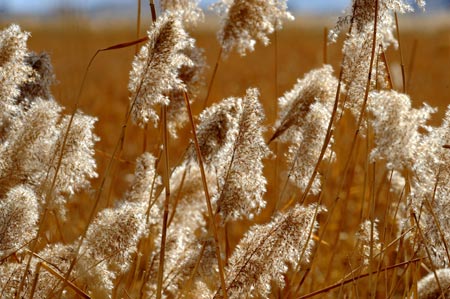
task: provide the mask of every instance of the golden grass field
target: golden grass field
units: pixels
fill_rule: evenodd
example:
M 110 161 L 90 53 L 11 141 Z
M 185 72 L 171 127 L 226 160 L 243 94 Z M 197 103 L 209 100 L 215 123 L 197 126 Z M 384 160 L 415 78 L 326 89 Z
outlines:
M 296 21 L 286 24 L 284 29 L 271 36 L 271 45 L 264 47 L 257 43 L 256 51 L 242 58 L 233 52 L 227 59 L 220 62 L 209 103 L 231 96 L 242 96 L 248 87 L 259 87 L 266 115 L 266 123 L 271 127 L 276 119 L 276 100 L 307 72 L 322 65 L 324 61 L 324 27 L 332 28 L 335 17 L 323 17 L 299 16 Z M 366 140 L 361 139 L 356 146 L 357 150 L 343 184 L 344 188 L 340 194 L 335 194 L 344 172 L 344 163 L 340 160 L 322 170 L 326 178 L 321 199 L 328 209 L 333 206 L 337 195 L 344 200 L 336 201 L 335 211 L 311 266 L 311 271 L 302 287 L 300 294 L 306 294 L 336 282 L 353 269 L 354 234 L 358 229 L 362 217 L 369 215 L 368 202 L 375 200 L 374 216 L 382 219 L 390 200 L 387 186 L 382 184 L 382 176 L 386 174 L 378 165 L 366 163 Z M 58 84 L 54 88 L 54 97 L 70 111 L 75 103 L 88 62 L 96 50 L 136 39 L 136 25 L 134 20 L 98 22 L 77 16 L 44 22 L 25 20 L 12 20 L 22 25 L 22 29 L 32 33 L 28 47 L 36 52 L 47 51 L 51 55 Z M 400 18 L 401 42 L 406 70 L 407 91 L 417 108 L 424 101 L 439 109 L 433 120 L 433 124 L 439 124 L 450 101 L 450 26 L 444 22 L 431 24 L 424 18 L 414 19 L 410 18 Z M 100 53 L 91 65 L 80 99 L 79 106 L 84 112 L 99 117 L 95 132 L 101 139 L 96 146 L 97 152 L 98 170 L 101 179 L 105 170 L 109 155 L 118 141 L 128 103 L 128 76 L 135 51 L 133 47 Z M 132 173 L 135 159 L 145 148 L 156 154 L 162 141 L 158 129 L 141 130 L 128 123 L 125 145 L 120 161 L 114 165 L 113 174 L 108 181 L 98 209 L 111 205 L 128 187 L 127 173 Z M 216 37 L 217 22 L 211 18 L 206 24 L 189 30 L 196 39 L 199 47 L 204 48 L 209 67 L 205 75 L 205 85 L 193 106 L 195 116 L 200 112 L 219 49 Z M 258 221 L 263 222 L 269 218 L 281 193 L 284 201 L 300 196 L 299 191 L 292 187 L 282 192 L 287 172 L 271 157 L 265 168 L 269 183 L 265 197 L 270 204 Z M 389 272 L 380 272 L 376 278 L 369 278 L 378 285 L 377 298 L 402 297 L 403 285 L 414 279 L 414 271 L 423 271 L 418 266 L 409 272 L 410 277 L 396 276 Z M 76 219 L 75 225 L 61 229 L 63 237 L 56 234 L 48 237 L 50 241 L 68 241 L 74 239 L 82 229 L 91 207 L 90 194 L 85 194 L 86 200 L 75 204 L 70 210 L 69 219 Z M 337 155 L 346 156 L 355 126 L 349 117 L 338 128 L 335 139 Z M 170 165 L 176 166 L 191 137 L 187 127 L 176 140 L 170 139 Z M 338 294 L 364 298 L 368 295 L 361 291 L 369 281 L 361 279 L 354 283 L 330 293 L 329 298 L 336 298 Z M 386 54 L 397 90 L 401 81 L 400 56 L 398 51 L 392 49 Z M 341 36 L 339 43 L 327 46 L 327 59 L 337 74 L 341 57 Z M 249 223 L 240 222 L 231 225 L 229 233 L 230 248 L 235 247 Z M 392 228 L 381 226 L 380 230 L 385 232 L 385 244 L 393 240 Z M 385 261 L 395 262 L 394 248 L 387 251 Z M 325 215 L 319 215 L 320 226 L 324 225 Z M 98 180 L 92 183 L 93 189 L 98 188 Z M 277 151 L 277 145 L 271 144 L 271 151 Z M 146 28 L 144 23 L 140 36 L 145 34 Z M 146 24 L 151 16 L 145 15 L 144 19 Z M 143 144 L 147 133 L 147 145 Z M 283 148 L 278 146 L 278 151 L 283 152 Z M 421 22 L 429 25 L 421 27 Z

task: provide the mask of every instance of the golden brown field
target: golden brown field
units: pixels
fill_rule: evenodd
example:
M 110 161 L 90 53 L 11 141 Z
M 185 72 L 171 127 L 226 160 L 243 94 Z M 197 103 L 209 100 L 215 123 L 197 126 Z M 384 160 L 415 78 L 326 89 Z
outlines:
M 369 127 L 368 138 L 358 138 L 353 156 L 347 157 L 356 124 L 350 115 L 344 115 L 335 132 L 334 149 L 338 157 L 345 157 L 319 169 L 325 178 L 320 195 L 306 197 L 308 203 L 320 201 L 329 211 L 319 215 L 319 232 L 313 237 L 317 242 L 323 227 L 327 227 L 322 240 L 315 246 L 311 264 L 286 279 L 288 286 L 302 283 L 298 292 L 281 290 L 274 286 L 271 298 L 297 298 L 338 282 L 349 273 L 354 281 L 334 287 L 327 295 L 319 294 L 316 298 L 401 298 L 412 293 L 413 286 L 427 271 L 420 261 L 385 271 L 380 270 L 412 257 L 411 249 L 400 249 L 392 222 L 383 220 L 390 217 L 391 205 L 399 199 L 390 194 L 389 185 L 385 178 L 388 173 L 382 162 L 372 163 L 366 158 L 374 140 Z M 330 28 L 334 26 L 335 17 L 298 16 L 296 21 L 287 24 L 271 38 L 271 43 L 267 48 L 258 43 L 254 52 L 241 57 L 234 53 L 220 62 L 208 105 L 230 96 L 243 96 L 248 87 L 259 87 L 266 116 L 265 123 L 269 126 L 265 139 L 271 136 L 277 115 L 277 99 L 308 71 L 324 65 L 324 27 Z M 106 170 L 109 159 L 120 136 L 129 99 L 128 83 L 132 60 L 136 50 L 132 47 L 99 53 L 88 71 L 84 87 L 81 91 L 79 107 L 88 114 L 98 117 L 95 132 L 101 139 L 95 146 L 99 177 L 92 184 L 93 192 L 83 194 L 83 199 L 70 205 L 67 222 L 47 235 L 47 243 L 70 242 L 81 233 L 85 226 L 94 202 L 93 197 Z M 44 51 L 50 53 L 58 82 L 53 89 L 54 97 L 70 112 L 76 100 L 88 62 L 96 50 L 136 39 L 136 25 L 134 20 L 102 23 L 76 16 L 44 22 L 25 20 L 14 20 L 22 29 L 33 33 L 28 43 L 30 49 L 37 52 Z M 428 19 L 400 18 L 401 42 L 406 70 L 407 92 L 411 97 L 414 107 L 420 107 L 424 101 L 439 109 L 434 115 L 431 124 L 439 125 L 450 102 L 450 26 L 443 21 L 430 25 Z M 161 131 L 151 128 L 147 132 L 128 123 L 124 149 L 109 174 L 97 210 L 112 206 L 122 195 L 130 184 L 130 175 L 134 170 L 136 157 L 146 149 L 156 155 L 161 144 Z M 268 202 L 267 208 L 257 219 L 257 223 L 267 222 L 276 208 L 281 209 L 291 200 L 301 197 L 302 192 L 291 184 L 284 189 L 288 166 L 272 155 L 265 162 L 264 172 L 268 180 L 267 191 L 264 197 Z M 380 219 L 379 230 L 383 246 L 387 247 L 381 259 L 374 260 L 367 269 L 357 269 L 361 257 L 356 256 L 356 234 L 362 219 Z M 209 67 L 204 76 L 205 85 L 193 104 L 194 117 L 200 113 L 219 49 L 216 37 L 217 21 L 212 19 L 188 30 L 196 40 L 196 45 L 204 49 Z M 138 265 L 133 264 L 133 275 L 126 276 L 114 291 L 114 298 L 125 298 L 140 286 L 143 276 L 144 258 L 140 257 Z M 177 138 L 169 140 L 170 166 L 176 167 L 192 137 L 188 125 Z M 231 252 L 252 223 L 248 221 L 238 221 L 227 225 L 227 242 L 222 230 L 220 234 L 223 244 L 227 243 L 227 253 Z M 398 50 L 388 49 L 387 58 L 396 91 L 401 89 L 400 56 Z M 338 76 L 343 36 L 336 44 L 327 45 L 327 58 Z M 287 147 L 273 142 L 269 148 L 282 157 Z M 144 36 L 150 16 L 145 14 L 140 36 Z M 368 270 L 375 273 L 363 278 L 357 277 Z M 49 225 L 56 225 L 52 219 Z M 422 27 L 421 22 L 429 25 Z

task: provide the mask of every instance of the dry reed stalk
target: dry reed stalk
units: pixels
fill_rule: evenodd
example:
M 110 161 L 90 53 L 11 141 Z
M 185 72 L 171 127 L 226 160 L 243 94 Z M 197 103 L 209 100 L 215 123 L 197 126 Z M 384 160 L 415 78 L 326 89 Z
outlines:
M 438 287 L 440 293 L 445 299 L 445 293 L 439 280 L 439 278 L 436 271 L 437 270 L 433 264 L 428 243 L 426 239 L 420 226 L 419 220 L 418 220 L 416 215 L 413 211 L 412 213 L 412 217 L 413 217 L 417 227 L 419 235 L 422 240 L 425 244 L 425 250 L 427 255 L 430 262 L 431 268 L 435 278 L 436 283 Z
M 299 297 L 296 299 L 302 299 L 311 298 L 321 294 L 326 293 L 334 289 L 353 282 L 360 279 L 367 277 L 371 274 L 375 274 L 379 272 L 383 272 L 398 268 L 413 263 L 420 261 L 424 258 L 421 257 L 419 258 L 415 258 L 411 260 L 403 262 L 390 266 L 384 268 L 380 270 L 374 271 L 371 273 L 365 273 L 342 281 L 334 284 L 327 287 L 310 293 Z
M 165 250 L 166 246 L 166 241 L 167 227 L 169 211 L 170 189 L 170 177 L 169 164 L 168 141 L 167 116 L 167 106 L 163 104 L 162 111 L 163 133 L 164 165 L 164 174 L 163 178 L 164 180 L 165 196 L 163 214 L 162 232 L 160 249 L 159 262 L 157 281 L 157 289 L 156 298 L 161 299 L 162 295 L 162 287 L 164 271 Z
M 208 214 L 213 234 L 214 239 L 216 256 L 218 261 L 220 282 L 222 289 L 223 298 L 226 299 L 228 298 L 225 281 L 225 274 L 223 262 L 221 256 L 219 240 L 218 235 L 218 231 L 216 226 L 215 219 L 212 207 L 211 200 L 208 189 L 206 176 L 205 173 L 202 156 L 199 145 L 196 130 L 188 97 L 187 93 L 184 93 L 185 100 L 188 111 L 189 118 L 191 126 L 198 163 L 201 171 L 202 183 L 205 195 L 206 202 L 208 210 Z
M 220 61 L 222 56 L 223 48 L 219 46 L 219 50 L 218 54 L 210 81 L 209 82 L 207 92 L 205 98 L 203 102 L 202 110 L 203 110 L 207 107 L 209 98 L 212 90 L 213 85 L 218 69 Z
M 406 79 L 405 67 L 403 58 L 401 42 L 399 25 L 398 20 L 398 16 L 396 12 L 394 14 L 395 18 L 396 30 L 399 50 L 400 60 L 401 69 L 402 77 L 402 92 L 405 93 L 406 93 L 407 88 Z

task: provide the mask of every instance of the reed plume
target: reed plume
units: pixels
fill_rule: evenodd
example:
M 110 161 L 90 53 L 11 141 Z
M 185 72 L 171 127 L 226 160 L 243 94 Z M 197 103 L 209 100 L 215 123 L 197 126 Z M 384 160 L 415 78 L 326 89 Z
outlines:
M 292 90 L 287 92 L 279 100 L 279 116 L 276 125 L 276 129 L 271 139 L 279 139 L 283 142 L 290 144 L 288 151 L 288 162 L 291 166 L 290 178 L 297 186 L 304 191 L 314 170 L 321 151 L 331 116 L 338 81 L 332 74 L 332 66 L 326 65 L 321 68 L 310 72 L 302 79 L 297 81 Z M 320 176 L 317 176 L 312 186 L 311 190 L 313 194 L 317 194 L 320 190 Z M 326 153 L 326 157 L 333 155 L 330 142 Z
M 450 269 L 446 268 L 445 269 L 441 269 L 434 271 L 437 273 L 430 273 L 421 279 L 418 283 L 418 295 L 420 299 L 434 299 L 439 298 L 446 299 L 450 298 Z
M 159 119 L 158 113 L 156 111 L 158 105 L 169 105 L 170 101 L 168 94 L 173 90 L 179 90 L 186 91 L 186 86 L 179 77 L 179 71 L 182 66 L 192 66 L 193 62 L 182 52 L 193 47 L 194 40 L 190 38 L 184 29 L 179 16 L 170 12 L 166 12 L 157 19 L 148 32 L 148 42 L 144 45 L 136 56 L 132 64 L 132 69 L 130 73 L 130 79 L 128 87 L 131 94 L 130 99 L 132 120 L 141 127 L 150 121 L 156 125 Z
M 253 52 L 257 40 L 261 41 L 266 47 L 269 43 L 269 38 L 266 36 L 277 30 L 282 28 L 282 19 L 292 20 L 293 16 L 287 11 L 287 5 L 285 0 L 221 0 L 213 6 L 219 13 L 222 17 L 222 26 L 218 34 L 218 38 L 222 48 L 223 54 L 228 55 L 234 48 L 243 57 L 248 51 Z
M 39 211 L 38 198 L 32 189 L 25 185 L 17 185 L 8 192 L 5 197 L 0 200 L 0 260 L 6 259 L 11 254 L 19 253 L 36 237 L 37 231 L 37 225 L 39 217 Z
M 184 51 L 185 55 L 192 61 L 192 65 L 184 65 L 180 68 L 178 77 L 186 86 L 187 94 L 191 105 L 198 95 L 200 88 L 204 85 L 203 81 L 204 79 L 203 74 L 207 66 L 203 51 L 202 49 L 195 47 L 193 48 L 189 48 Z M 167 122 L 168 129 L 172 137 L 177 138 L 177 130 L 182 129 L 189 119 L 185 101 L 185 91 L 182 89 L 175 89 L 168 93 L 171 102 L 167 108 Z
M 367 109 L 372 116 L 370 123 L 375 135 L 375 145 L 370 154 L 371 161 L 381 159 L 386 161 L 388 169 L 393 169 L 401 171 L 406 168 L 411 169 L 417 156 L 418 148 L 422 138 L 421 129 L 427 129 L 427 123 L 432 113 L 436 110 L 426 104 L 421 109 L 411 108 L 411 101 L 408 95 L 391 90 L 389 91 L 374 91 L 369 94 L 369 104 Z
M 366 220 L 361 223 L 360 228 L 356 235 L 357 243 L 357 253 L 360 255 L 361 265 L 368 266 L 370 262 L 376 260 L 375 256 L 381 252 L 381 246 L 378 228 L 378 220 L 374 220 Z
M 0 119 L 0 132 L 4 132 L 11 122 L 11 118 L 21 113 L 20 105 L 16 105 L 16 101 L 20 94 L 20 87 L 24 84 L 30 81 L 30 78 L 33 74 L 33 70 L 31 66 L 26 63 L 27 55 L 27 49 L 26 44 L 30 34 L 22 31 L 18 25 L 13 24 L 0 32 Z
M 330 40 L 335 41 L 341 28 L 345 24 L 350 23 L 350 30 L 344 42 L 342 50 L 344 57 L 342 65 L 343 69 L 343 74 L 342 79 L 346 86 L 346 96 L 345 107 L 350 109 L 357 118 L 360 112 L 363 101 L 368 78 L 369 70 L 371 74 L 370 89 L 387 89 L 391 86 L 387 78 L 386 69 L 383 64 L 371 68 L 370 63 L 373 43 L 384 52 L 391 45 L 397 47 L 398 43 L 394 36 L 393 31 L 395 27 L 394 17 L 394 13 L 405 13 L 413 10 L 411 6 L 405 1 L 390 0 L 380 0 L 376 1 L 366 0 L 353 0 L 351 5 L 348 10 L 349 14 L 339 19 L 335 29 L 330 32 Z M 376 40 L 374 43 L 374 29 L 376 23 Z M 382 54 L 377 51 L 378 56 Z
M 273 280 L 279 287 L 283 288 L 285 284 L 284 275 L 287 271 L 290 264 L 294 269 L 299 265 L 304 265 L 308 263 L 312 248 L 314 243 L 308 234 L 312 226 L 314 232 L 318 226 L 315 219 L 316 212 L 322 210 L 314 204 L 306 207 L 297 204 L 288 211 L 277 213 L 269 223 L 261 225 L 253 225 L 241 240 L 230 258 L 227 268 L 227 291 L 229 298 L 254 297 L 254 296 L 267 297 L 271 291 L 271 281 Z M 213 298 L 223 298 L 219 290 Z
M 233 99 L 239 110 L 237 131 L 230 133 L 234 135 L 231 144 L 225 146 L 230 147 L 229 157 L 231 157 L 230 161 L 223 165 L 223 171 L 219 178 L 220 195 L 217 196 L 216 201 L 219 213 L 223 216 L 223 221 L 235 220 L 245 218 L 253 219 L 254 213 L 259 213 L 265 205 L 263 198 L 266 188 L 266 179 L 263 175 L 263 165 L 262 160 L 269 154 L 269 150 L 263 138 L 263 129 L 262 122 L 265 116 L 261 105 L 258 100 L 259 94 L 258 89 L 248 89 L 244 98 L 239 98 Z
M 181 19 L 185 22 L 193 24 L 196 24 L 204 19 L 204 14 L 202 10 L 199 6 L 200 0 L 160 0 L 162 11 L 169 11 L 175 13 L 181 14 Z
M 440 127 L 430 127 L 420 142 L 412 168 L 411 191 L 409 195 L 409 203 L 416 215 L 422 230 L 427 235 L 427 240 L 422 242 L 422 247 L 427 246 L 431 248 L 430 253 L 433 265 L 438 268 L 446 268 L 450 262 L 450 256 L 448 246 L 450 243 L 450 218 L 447 213 L 441 213 L 449 209 L 450 182 L 450 152 L 446 147 L 450 142 L 450 107 L 448 107 L 443 121 Z

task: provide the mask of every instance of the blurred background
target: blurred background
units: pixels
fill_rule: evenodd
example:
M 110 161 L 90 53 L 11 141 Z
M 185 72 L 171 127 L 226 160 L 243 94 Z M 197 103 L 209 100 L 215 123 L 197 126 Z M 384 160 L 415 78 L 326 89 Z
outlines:
M 125 11 L 133 14 L 137 5 L 137 1 L 129 0 L 40 0 L 42 1 L 34 0 L 29 1 L 25 0 L 2 0 L 0 3 L 0 11 L 5 14 L 52 14 L 62 10 L 77 9 L 93 14 L 104 12 L 116 13 L 122 15 Z M 342 11 L 349 3 L 349 0 L 318 0 L 314 1 L 302 0 L 290 0 L 288 3 L 289 7 L 294 11 L 313 13 L 330 13 Z M 428 11 L 433 11 L 445 9 L 450 9 L 450 0 L 427 0 Z M 199 3 L 205 8 L 215 1 L 211 0 L 204 0 Z
M 71 10 L 80 10 L 93 15 L 101 14 L 120 15 L 122 18 L 125 14 L 133 16 L 136 10 L 137 1 L 131 0 L 40 0 L 42 1 L 34 0 L 29 1 L 25 0 L 0 0 L 0 10 L 3 14 L 24 15 L 51 15 L 62 11 Z M 318 0 L 314 1 L 302 0 L 289 0 L 288 4 L 291 10 L 297 12 L 321 14 L 326 13 L 334 13 L 342 11 L 351 2 L 348 0 Z M 441 10 L 446 10 L 450 9 L 450 0 L 429 0 L 427 3 L 427 11 L 434 12 Z M 215 0 L 203 0 L 199 2 L 202 7 L 207 8 Z

